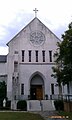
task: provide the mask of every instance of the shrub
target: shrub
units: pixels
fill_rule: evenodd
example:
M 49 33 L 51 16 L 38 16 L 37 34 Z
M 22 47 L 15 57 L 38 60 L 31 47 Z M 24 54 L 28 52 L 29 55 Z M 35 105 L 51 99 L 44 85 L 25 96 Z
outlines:
M 6 105 L 7 106 L 3 107 L 3 102 L 4 101 L 0 100 L 0 110 L 10 110 L 11 108 L 11 101 L 6 100 L 8 101 L 6 101 Z
M 10 109 L 11 107 L 11 101 L 7 101 L 6 103 L 6 107 Z
M 0 100 L 0 110 L 3 106 L 3 102 L 4 101 Z
M 1 107 L 0 110 L 10 110 L 10 108 L 8 107 Z
M 17 105 L 17 109 L 26 111 L 27 109 L 27 102 L 25 100 L 22 100 L 18 101 Z
M 63 100 L 55 100 L 54 103 L 56 111 L 57 110 L 64 110 L 64 105 Z

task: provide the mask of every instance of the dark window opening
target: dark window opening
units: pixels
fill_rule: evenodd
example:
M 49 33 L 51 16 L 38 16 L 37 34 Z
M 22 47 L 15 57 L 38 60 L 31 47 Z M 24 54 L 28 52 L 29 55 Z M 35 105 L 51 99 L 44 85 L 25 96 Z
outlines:
M 22 82 L 21 87 L 21 95 L 24 95 L 24 84 Z
M 42 51 L 43 61 L 44 63 L 45 61 L 45 51 Z
M 26 51 L 22 50 L 22 62 L 24 62 L 24 52 Z
M 38 51 L 36 51 L 36 62 L 38 62 Z
M 52 51 L 49 51 L 49 57 L 51 63 L 52 61 Z
M 54 84 L 51 84 L 51 93 L 54 94 Z
M 29 51 L 29 62 L 31 62 L 31 51 Z

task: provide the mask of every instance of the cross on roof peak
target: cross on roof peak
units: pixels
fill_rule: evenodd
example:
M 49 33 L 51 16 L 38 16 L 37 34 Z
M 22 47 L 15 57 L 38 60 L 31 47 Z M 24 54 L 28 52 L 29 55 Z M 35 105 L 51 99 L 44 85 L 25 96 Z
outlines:
M 33 11 L 35 11 L 35 17 L 37 17 L 37 13 L 38 11 L 36 7 Z

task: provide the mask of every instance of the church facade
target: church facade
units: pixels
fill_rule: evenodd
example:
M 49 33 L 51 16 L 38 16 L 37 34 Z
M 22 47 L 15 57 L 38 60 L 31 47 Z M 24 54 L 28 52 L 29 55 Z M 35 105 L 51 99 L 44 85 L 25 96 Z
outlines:
M 7 88 L 7 95 L 8 99 L 12 101 L 17 100 L 25 100 L 29 99 L 34 100 L 43 100 L 47 98 L 48 99 L 50 99 L 51 95 L 57 95 L 59 94 L 59 90 L 55 79 L 51 77 L 52 73 L 53 73 L 52 68 L 55 65 L 53 56 L 57 48 L 57 42 L 61 42 L 59 38 L 46 27 L 36 16 L 31 22 L 27 25 L 11 40 L 7 43 L 7 45 L 9 48 L 9 53 L 8 53 L 6 61 L 4 57 L 4 61 L 2 65 L 4 65 L 5 69 L 5 71 L 1 72 L 1 68 L 0 71 L 0 78 L 2 73 L 5 78 L 6 76 Z M 62 94 L 67 94 L 67 90 L 66 87 L 67 86 L 63 87 Z M 1 64 L 0 65 L 2 68 Z

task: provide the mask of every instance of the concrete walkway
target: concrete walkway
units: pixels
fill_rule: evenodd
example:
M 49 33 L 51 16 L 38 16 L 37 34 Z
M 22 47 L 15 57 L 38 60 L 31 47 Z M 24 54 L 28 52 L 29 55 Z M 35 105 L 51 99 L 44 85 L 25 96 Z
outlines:
M 57 116 L 58 114 L 58 112 L 54 111 L 42 111 L 44 112 L 39 112 L 39 113 L 45 120 L 49 120 L 47 119 L 52 116 Z
M 40 114 L 45 120 L 49 120 L 47 119 L 51 116 L 57 116 L 58 114 L 58 112 L 56 111 L 42 111 L 37 113 Z
M 45 120 L 69 120 L 65 118 L 60 118 L 58 117 L 63 117 L 63 116 L 59 116 L 57 111 L 42 111 L 44 112 L 40 111 L 42 112 L 35 112 L 41 115 Z M 64 117 L 65 117 L 66 116 L 64 116 Z M 52 119 L 52 117 L 53 117 L 53 118 Z M 57 117 L 59 118 L 56 118 Z

